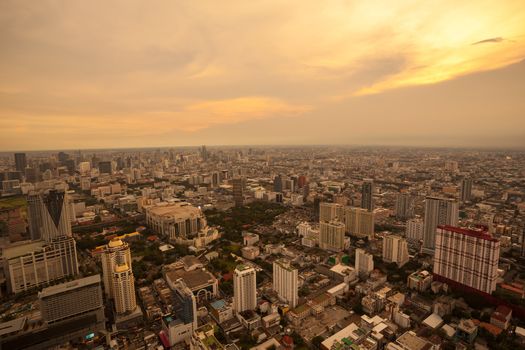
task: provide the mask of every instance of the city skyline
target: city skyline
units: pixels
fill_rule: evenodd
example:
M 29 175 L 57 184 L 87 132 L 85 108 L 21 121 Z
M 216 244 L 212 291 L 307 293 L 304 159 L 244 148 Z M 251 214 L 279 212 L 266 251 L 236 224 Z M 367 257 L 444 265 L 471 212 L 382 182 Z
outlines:
M 247 5 L 239 3 L 219 7 L 205 1 L 198 4 L 163 3 L 157 7 L 144 7 L 140 3 L 110 4 L 39 3 L 28 5 L 18 2 L 4 2 L 1 6 L 2 43 L 4 47 L 0 61 L 0 117 L 3 122 L 0 144 L 2 150 L 19 150 L 191 146 L 200 145 L 333 144 L 450 147 L 524 147 L 525 123 L 522 113 L 525 103 L 518 92 L 524 90 L 525 56 L 525 10 L 520 2 L 504 1 L 495 8 L 488 2 L 428 5 L 407 1 L 387 8 L 376 2 L 341 2 L 328 5 L 304 2 L 277 6 L 271 2 Z

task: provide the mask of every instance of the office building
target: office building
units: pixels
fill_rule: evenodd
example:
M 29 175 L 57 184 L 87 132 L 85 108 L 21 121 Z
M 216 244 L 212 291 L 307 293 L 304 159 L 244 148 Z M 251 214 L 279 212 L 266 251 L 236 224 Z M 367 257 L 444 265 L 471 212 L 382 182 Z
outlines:
M 460 198 L 461 202 L 465 202 L 470 201 L 470 200 L 472 196 L 472 179 L 468 178 L 464 178 L 461 183 L 460 190 Z
M 425 201 L 425 212 L 423 238 L 423 248 L 425 252 L 432 253 L 435 245 L 435 235 L 437 226 L 442 225 L 457 226 L 459 218 L 459 209 L 458 202 L 452 199 L 433 197 L 427 197 Z
M 372 238 L 374 234 L 374 213 L 369 211 L 365 209 L 354 207 L 346 207 L 344 210 L 344 219 L 346 232 L 355 237 L 362 238 L 367 237 Z
M 404 220 L 411 219 L 414 215 L 414 199 L 412 195 L 405 193 L 399 193 L 396 198 L 395 209 L 395 215 L 397 219 Z
M 36 183 L 40 181 L 40 170 L 36 167 L 29 167 L 25 169 L 25 178 L 26 182 L 31 183 Z
M 498 275 L 498 266 L 500 251 L 500 242 L 483 229 L 472 230 L 449 226 L 439 226 L 436 231 L 436 242 L 434 258 L 434 265 L 433 269 L 434 279 L 448 281 L 452 281 L 471 288 L 490 294 L 496 289 L 496 283 Z
M 196 298 L 192 291 L 185 283 L 182 278 L 174 282 L 173 297 L 174 310 L 177 316 L 186 324 L 192 324 L 193 329 L 197 329 L 197 307 Z
M 233 278 L 234 295 L 233 299 L 234 313 L 240 313 L 246 310 L 254 310 L 257 306 L 256 274 L 255 268 L 245 265 L 238 265 L 234 271 Z
M 71 225 L 69 219 L 69 207 L 66 193 L 55 190 L 49 190 L 41 193 L 31 193 L 28 197 L 28 221 L 32 243 L 27 242 L 5 248 L 2 254 L 8 277 L 9 290 L 14 293 L 25 291 L 68 276 L 78 275 L 78 267 L 76 247 L 76 243 L 72 236 Z
M 101 257 L 104 285 L 104 292 L 109 299 L 113 299 L 117 313 L 122 314 L 134 311 L 136 308 L 136 301 L 134 281 L 134 277 L 132 271 L 132 263 L 130 249 L 127 243 L 126 243 L 117 238 L 110 241 L 103 249 Z
M 278 193 L 283 191 L 283 181 L 281 175 L 276 175 L 274 178 L 273 186 L 274 190 L 274 192 L 276 192 Z
M 70 205 L 67 193 L 63 191 L 53 190 L 49 190 L 45 192 L 33 192 L 28 195 L 28 218 L 30 231 L 32 239 L 42 239 L 47 242 L 60 237 L 72 237 L 70 218 Z
M 78 279 L 68 282 L 45 288 L 38 294 L 40 309 L 43 321 L 48 325 L 63 322 L 89 313 L 95 315 L 98 328 L 97 330 L 104 329 L 105 318 L 100 275 L 95 275 Z
M 409 259 L 408 252 L 408 247 L 407 243 L 405 239 L 399 236 L 395 235 L 389 235 L 384 237 L 383 242 L 383 261 L 390 263 L 396 263 L 400 267 L 407 263 Z
M 374 268 L 373 256 L 362 249 L 359 248 L 355 250 L 355 269 L 358 274 L 360 278 L 366 278 L 371 273 Z
M 232 180 L 234 202 L 236 207 L 240 207 L 244 205 L 244 199 L 245 185 L 246 185 L 244 177 L 237 177 Z
M 334 251 L 340 251 L 344 249 L 345 239 L 345 226 L 342 222 L 334 220 L 329 222 L 320 222 L 320 228 L 319 247 L 322 249 Z
M 4 270 L 7 274 L 7 283 L 9 291 L 13 293 L 17 293 L 41 286 L 53 281 L 59 280 L 69 276 L 78 275 L 78 266 L 75 240 L 71 237 L 62 237 L 46 242 L 41 240 L 29 243 L 23 242 L 19 244 L 13 244 L 2 250 L 2 258 L 4 262 Z
M 288 260 L 281 259 L 274 261 L 273 266 L 273 290 L 276 291 L 280 299 L 288 303 L 288 304 L 292 309 L 297 305 L 298 297 L 298 270 L 292 266 Z
M 419 218 L 415 218 L 407 221 L 406 230 L 406 238 L 408 241 L 417 242 L 423 239 L 423 235 L 424 225 L 423 220 Z
M 102 161 L 98 163 L 99 174 L 112 174 L 112 162 L 110 161 Z
M 329 222 L 334 220 L 338 220 L 342 221 L 344 214 L 344 208 L 341 204 L 335 203 L 321 202 L 319 205 L 319 222 Z
M 26 154 L 24 153 L 15 153 L 14 155 L 15 163 L 15 167 L 16 171 L 18 171 L 24 173 L 27 166 L 27 161 Z
M 364 179 L 363 182 L 361 192 L 361 208 L 365 209 L 371 212 L 374 208 L 373 197 L 374 187 L 373 180 L 371 179 Z
M 95 275 L 47 287 L 38 293 L 39 307 L 42 322 L 38 322 L 32 317 L 25 316 L 17 319 L 23 321 L 22 326 L 11 333 L 8 337 L 4 337 L 5 327 L 0 333 L 0 348 L 5 349 L 27 349 L 34 350 L 63 348 L 68 342 L 79 344 L 96 337 L 102 337 L 105 332 L 105 322 L 104 307 L 99 275 Z

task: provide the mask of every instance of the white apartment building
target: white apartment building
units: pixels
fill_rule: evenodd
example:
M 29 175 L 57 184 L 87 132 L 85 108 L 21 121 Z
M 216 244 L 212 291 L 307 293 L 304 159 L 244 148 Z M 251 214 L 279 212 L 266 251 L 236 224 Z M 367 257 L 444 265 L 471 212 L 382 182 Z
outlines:
M 281 259 L 274 261 L 273 266 L 273 290 L 277 292 L 280 299 L 288 303 L 291 308 L 295 308 L 297 304 L 298 300 L 298 270 L 290 265 L 289 261 Z
M 383 261 L 391 263 L 396 263 L 400 267 L 407 263 L 409 259 L 408 250 L 408 245 L 405 239 L 399 236 L 395 235 L 389 235 L 384 237 L 383 242 Z
M 234 271 L 233 278 L 234 295 L 233 300 L 234 312 L 239 313 L 246 310 L 254 310 L 257 306 L 256 272 L 254 268 L 246 265 L 238 265 Z

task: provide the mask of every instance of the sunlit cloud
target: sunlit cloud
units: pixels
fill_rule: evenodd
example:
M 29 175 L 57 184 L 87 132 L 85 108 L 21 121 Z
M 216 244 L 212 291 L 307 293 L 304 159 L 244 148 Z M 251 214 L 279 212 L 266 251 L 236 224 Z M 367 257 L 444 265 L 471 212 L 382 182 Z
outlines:
M 325 121 L 335 115 L 360 116 L 343 103 L 406 88 L 415 88 L 453 80 L 480 72 L 500 69 L 525 59 L 525 6 L 522 0 L 425 2 L 410 0 L 386 3 L 378 0 L 321 2 L 300 0 L 251 2 L 237 1 L 219 4 L 215 1 L 159 1 L 154 5 L 141 1 L 110 2 L 38 1 L 0 1 L 0 118 L 5 126 L 0 132 L 0 147 L 22 148 L 21 144 L 41 138 L 41 147 L 73 145 L 85 137 L 97 137 L 108 144 L 112 130 L 118 129 L 121 134 L 157 141 L 160 134 L 169 141 L 169 134 L 191 134 L 224 126 L 283 118 L 313 116 Z M 354 120 L 349 117 L 332 123 L 350 128 Z M 315 126 L 310 125 L 305 135 L 317 136 Z M 401 112 L 388 111 L 388 118 L 400 118 Z M 52 139 L 41 136 L 45 132 L 53 134 Z M 224 135 L 225 143 L 232 135 Z

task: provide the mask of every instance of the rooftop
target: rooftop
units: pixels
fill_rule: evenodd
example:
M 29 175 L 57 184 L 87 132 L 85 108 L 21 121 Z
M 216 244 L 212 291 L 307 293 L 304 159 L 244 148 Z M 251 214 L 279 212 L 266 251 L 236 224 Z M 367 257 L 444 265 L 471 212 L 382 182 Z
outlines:
M 38 241 L 34 242 L 26 241 L 19 242 L 10 245 L 2 249 L 2 256 L 6 259 L 10 259 L 29 254 L 32 252 L 42 250 L 45 245 L 45 241 Z
M 396 341 L 399 344 L 405 347 L 406 348 L 413 350 L 428 350 L 432 348 L 432 344 L 431 344 L 425 340 L 417 336 L 414 332 L 410 331 L 408 331 L 399 337 Z
M 451 232 L 469 236 L 472 237 L 490 241 L 495 242 L 499 242 L 499 241 L 491 236 L 486 230 L 482 229 L 478 229 L 478 230 L 462 228 L 452 226 L 444 225 L 439 225 L 438 228 Z
M 94 284 L 100 284 L 101 278 L 99 274 L 87 277 L 74 280 L 74 281 L 63 283 L 45 288 L 38 294 L 39 298 L 43 298 L 62 293 L 80 288 Z
M 164 216 L 168 218 L 172 217 L 176 218 L 176 217 L 199 216 L 203 215 L 199 208 L 195 207 L 188 203 L 174 203 L 170 204 L 161 206 L 154 206 L 147 209 L 149 215 L 153 215 L 160 216 Z
M 21 317 L 10 321 L 2 323 L 0 323 L 0 337 L 4 336 L 9 334 L 18 332 L 23 329 L 27 320 L 27 317 Z
M 216 279 L 210 272 L 204 269 L 198 269 L 190 271 L 186 271 L 183 269 L 177 269 L 179 270 L 170 271 L 166 273 L 166 278 L 170 280 L 173 283 L 180 278 L 182 278 L 187 286 L 192 290 L 203 285 L 214 283 Z

